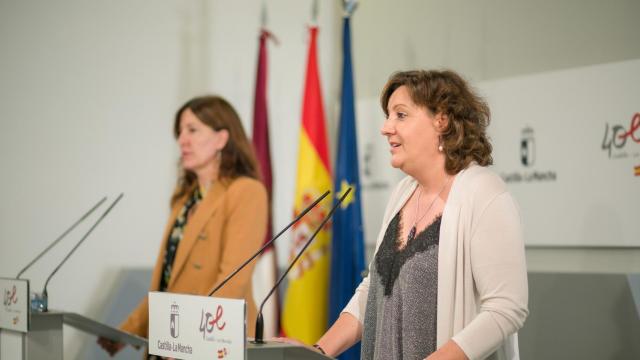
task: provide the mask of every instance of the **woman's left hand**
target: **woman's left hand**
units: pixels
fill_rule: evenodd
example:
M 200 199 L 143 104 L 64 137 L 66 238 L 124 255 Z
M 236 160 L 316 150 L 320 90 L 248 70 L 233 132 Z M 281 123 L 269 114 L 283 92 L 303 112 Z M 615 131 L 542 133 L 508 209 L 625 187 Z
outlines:
M 315 348 L 295 339 L 283 337 L 275 337 L 270 339 L 272 341 L 284 343 L 303 347 L 307 348 L 315 352 L 320 352 Z

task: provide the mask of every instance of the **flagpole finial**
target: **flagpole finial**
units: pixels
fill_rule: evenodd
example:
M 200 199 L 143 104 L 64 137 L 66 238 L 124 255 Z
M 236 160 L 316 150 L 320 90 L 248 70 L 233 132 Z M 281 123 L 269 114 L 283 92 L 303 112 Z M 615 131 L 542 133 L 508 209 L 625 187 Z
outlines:
M 264 30 L 266 28 L 267 24 L 267 20 L 268 20 L 267 16 L 267 12 L 266 3 L 265 1 L 262 2 L 261 11 L 261 26 Z
M 358 1 L 356 0 L 342 0 L 343 4 L 343 8 L 345 15 L 345 17 L 351 17 L 355 11 L 358 5 Z
M 313 0 L 312 3 L 312 20 L 313 24 L 317 24 L 318 10 L 318 0 Z

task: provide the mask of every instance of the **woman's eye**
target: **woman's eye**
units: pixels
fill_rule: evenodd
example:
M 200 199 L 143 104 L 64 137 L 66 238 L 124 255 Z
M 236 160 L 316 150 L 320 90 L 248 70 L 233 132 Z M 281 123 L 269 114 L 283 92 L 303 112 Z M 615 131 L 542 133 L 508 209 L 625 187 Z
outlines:
M 398 112 L 397 114 L 397 118 L 399 119 L 403 119 L 406 118 L 407 114 L 402 112 Z

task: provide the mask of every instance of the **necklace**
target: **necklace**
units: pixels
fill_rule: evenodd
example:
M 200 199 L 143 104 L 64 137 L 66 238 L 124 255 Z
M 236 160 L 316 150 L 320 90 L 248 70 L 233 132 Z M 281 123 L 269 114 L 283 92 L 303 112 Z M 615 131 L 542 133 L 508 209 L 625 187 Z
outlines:
M 420 199 L 422 194 L 422 187 L 420 187 L 420 191 L 418 195 L 418 198 L 416 206 L 416 219 L 408 235 L 407 240 L 407 244 L 415 238 L 417 230 L 417 224 L 427 215 L 437 199 L 441 194 L 449 183 L 450 179 L 447 180 L 441 189 L 438 193 L 433 199 L 424 214 L 418 218 L 419 212 Z

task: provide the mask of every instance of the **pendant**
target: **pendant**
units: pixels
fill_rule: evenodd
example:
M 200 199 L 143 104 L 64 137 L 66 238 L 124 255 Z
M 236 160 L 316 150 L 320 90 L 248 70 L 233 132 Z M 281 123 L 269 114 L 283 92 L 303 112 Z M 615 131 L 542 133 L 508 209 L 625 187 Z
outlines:
M 414 238 L 416 234 L 416 226 L 414 225 L 410 230 L 409 235 L 408 233 L 407 243 L 412 241 Z

